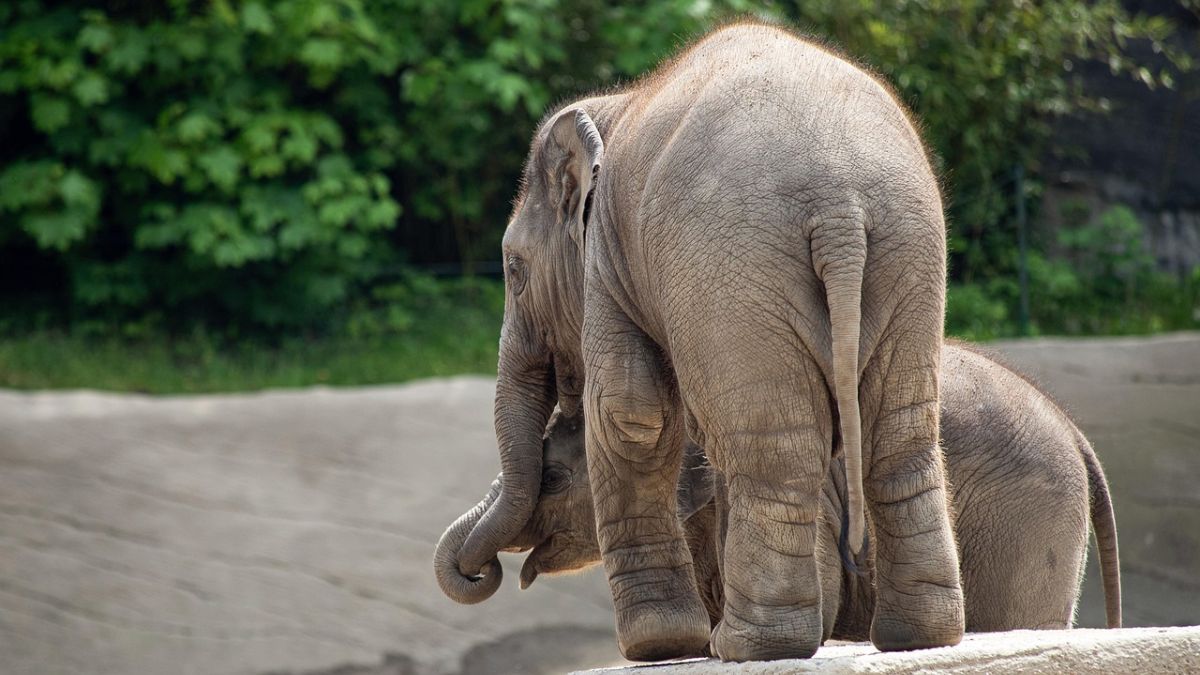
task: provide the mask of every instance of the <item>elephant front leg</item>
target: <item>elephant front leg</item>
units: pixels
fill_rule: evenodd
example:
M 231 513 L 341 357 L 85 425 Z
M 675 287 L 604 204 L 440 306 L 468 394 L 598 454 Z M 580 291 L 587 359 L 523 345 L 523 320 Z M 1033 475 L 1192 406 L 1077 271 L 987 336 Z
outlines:
M 594 500 L 598 538 L 615 606 L 619 647 L 626 658 L 640 662 L 695 655 L 703 650 L 709 638 L 709 618 L 697 591 L 693 562 L 677 516 L 676 486 L 682 459 L 683 427 L 673 379 L 652 342 L 626 321 L 618 328 L 611 324 L 585 338 L 589 358 L 586 377 L 587 457 Z

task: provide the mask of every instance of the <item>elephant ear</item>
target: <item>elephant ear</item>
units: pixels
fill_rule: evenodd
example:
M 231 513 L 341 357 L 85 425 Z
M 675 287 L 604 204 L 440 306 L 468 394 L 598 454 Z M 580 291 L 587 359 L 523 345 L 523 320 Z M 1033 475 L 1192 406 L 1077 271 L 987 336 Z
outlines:
M 554 121 L 547 136 L 547 145 L 554 149 L 554 155 L 550 159 L 550 169 L 560 188 L 558 210 L 559 222 L 566 225 L 579 250 L 583 251 L 585 227 L 604 152 L 604 143 L 592 119 L 583 109 L 573 108 L 561 112 Z

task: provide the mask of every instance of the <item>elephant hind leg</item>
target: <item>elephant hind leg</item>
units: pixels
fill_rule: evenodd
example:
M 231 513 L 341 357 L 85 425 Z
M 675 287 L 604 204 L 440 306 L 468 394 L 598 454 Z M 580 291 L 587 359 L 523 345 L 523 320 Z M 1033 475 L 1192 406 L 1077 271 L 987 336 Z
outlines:
M 780 486 L 749 475 L 738 475 L 730 483 L 730 527 L 727 535 L 723 617 L 713 636 L 714 651 L 724 660 L 740 661 L 811 657 L 818 647 L 824 634 L 819 580 L 815 560 L 815 515 L 807 490 L 796 485 Z
M 966 627 L 969 632 L 988 632 L 1021 629 L 1059 629 L 1071 627 L 1087 553 L 1088 492 L 1082 476 L 1069 473 L 1072 448 L 1060 449 L 1036 436 L 1038 420 L 1024 421 L 1033 433 L 1014 442 L 1024 447 L 1000 446 L 1002 451 L 989 454 L 990 447 L 979 448 L 980 456 L 1011 460 L 974 466 L 971 481 L 975 489 L 954 496 L 959 515 L 955 528 L 959 536 L 962 583 L 966 604 Z M 1032 465 L 1020 466 L 1010 461 L 1026 451 L 1039 454 Z M 1031 471 L 1032 475 L 1020 475 L 1017 471 Z
M 865 435 L 864 457 L 870 458 L 864 486 L 873 527 L 872 542 L 874 548 L 876 601 L 870 640 L 882 651 L 915 649 L 958 644 L 964 631 L 964 600 L 960 582 L 957 553 L 951 526 L 943 456 L 938 444 L 938 349 L 914 350 L 904 343 L 886 342 L 880 346 L 891 358 L 872 360 L 863 374 L 863 391 L 874 393 L 871 429 Z
M 824 637 L 821 588 L 816 557 L 818 501 L 831 453 L 831 419 L 827 395 L 814 362 L 805 359 L 802 364 L 774 364 L 777 372 L 770 379 L 748 369 L 738 373 L 727 369 L 725 396 L 704 410 L 709 459 L 727 479 L 727 525 L 723 551 L 724 604 L 721 621 L 713 632 L 712 649 L 723 660 L 740 661 L 811 657 Z

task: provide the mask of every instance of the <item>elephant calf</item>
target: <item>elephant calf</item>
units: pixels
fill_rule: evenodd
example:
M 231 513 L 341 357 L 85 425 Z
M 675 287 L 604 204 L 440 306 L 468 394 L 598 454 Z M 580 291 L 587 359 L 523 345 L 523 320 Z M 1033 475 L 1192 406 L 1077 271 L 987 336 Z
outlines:
M 1097 536 L 1109 627 L 1121 625 L 1117 535 L 1107 483 L 1090 444 L 1062 410 L 1021 375 L 966 347 L 948 344 L 942 350 L 941 435 L 956 516 L 954 523 L 969 632 L 1071 627 L 1084 568 L 1090 519 Z M 577 570 L 600 561 L 585 457 L 583 419 L 556 414 L 545 439 L 541 495 L 530 523 L 506 551 L 530 551 L 521 572 L 521 585 L 526 588 L 539 574 Z M 821 494 L 817 550 L 825 638 L 867 640 L 874 606 L 872 556 L 865 556 L 863 575 L 847 571 L 839 558 L 839 536 L 843 530 L 846 498 L 845 479 L 840 461 L 834 462 Z M 712 499 L 714 474 L 698 446 L 690 445 L 680 480 L 679 505 L 693 555 L 700 593 L 714 624 L 721 618 L 723 599 L 716 534 L 720 512 Z

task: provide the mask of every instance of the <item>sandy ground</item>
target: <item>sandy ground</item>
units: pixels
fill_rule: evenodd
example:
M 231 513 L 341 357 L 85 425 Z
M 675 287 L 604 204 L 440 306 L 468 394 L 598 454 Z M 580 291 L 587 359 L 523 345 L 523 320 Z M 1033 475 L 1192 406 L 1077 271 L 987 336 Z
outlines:
M 540 580 L 528 592 L 515 589 L 520 559 L 505 560 L 507 580 L 493 600 L 467 608 L 442 597 L 431 572 L 432 549 L 443 528 L 481 496 L 498 468 L 491 423 L 492 382 L 483 378 L 460 378 L 384 388 L 274 392 L 250 395 L 159 398 L 91 393 L 0 393 L 0 670 L 6 673 L 551 673 L 617 663 L 609 595 L 599 570 L 569 578 Z M 1128 625 L 1200 625 L 1200 385 L 1200 334 L 1142 339 L 1033 341 L 995 345 L 1010 361 L 1032 374 L 1071 410 L 1096 447 L 1115 490 Z M 1085 585 L 1080 624 L 1102 625 L 1102 603 L 1094 570 Z

